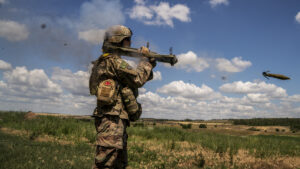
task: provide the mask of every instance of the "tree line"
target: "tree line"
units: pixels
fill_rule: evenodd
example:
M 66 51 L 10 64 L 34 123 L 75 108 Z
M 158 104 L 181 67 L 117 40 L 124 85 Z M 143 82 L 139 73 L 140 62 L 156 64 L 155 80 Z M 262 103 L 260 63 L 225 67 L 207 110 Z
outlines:
M 234 125 L 242 125 L 259 126 L 277 126 L 275 125 L 282 126 L 290 126 L 290 127 L 292 131 L 296 131 L 300 130 L 300 118 L 255 118 L 253 119 L 230 119 L 232 120 Z

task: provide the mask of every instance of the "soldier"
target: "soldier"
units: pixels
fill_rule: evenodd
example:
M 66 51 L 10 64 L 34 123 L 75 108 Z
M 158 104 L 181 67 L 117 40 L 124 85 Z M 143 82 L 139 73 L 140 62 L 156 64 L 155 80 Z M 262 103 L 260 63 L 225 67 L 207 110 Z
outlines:
M 95 125 L 97 133 L 95 163 L 94 168 L 126 168 L 127 164 L 127 137 L 126 129 L 130 122 L 137 120 L 140 116 L 142 111 L 141 106 L 136 100 L 138 93 L 138 88 L 142 87 L 145 83 L 153 78 L 153 74 L 152 70 L 156 65 L 155 60 L 149 59 L 151 60 L 145 59 L 140 62 L 136 69 L 134 69 L 120 57 L 121 54 L 117 51 L 105 51 L 107 50 L 103 47 L 108 44 L 120 47 L 130 47 L 132 32 L 129 28 L 121 25 L 117 25 L 111 27 L 106 31 L 102 48 L 103 53 L 97 60 L 93 62 L 93 66 L 89 85 L 91 94 L 97 96 L 97 106 L 93 114 L 95 118 Z M 143 55 L 147 55 L 149 53 L 149 49 L 145 47 L 141 47 L 140 51 Z

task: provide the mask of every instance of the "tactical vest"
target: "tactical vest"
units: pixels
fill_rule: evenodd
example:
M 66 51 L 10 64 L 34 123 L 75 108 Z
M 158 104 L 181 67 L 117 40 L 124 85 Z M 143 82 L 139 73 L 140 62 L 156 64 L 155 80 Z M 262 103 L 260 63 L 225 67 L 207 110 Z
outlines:
M 117 95 L 119 88 L 118 82 L 111 77 L 108 77 L 106 73 L 106 67 L 107 69 L 106 61 L 107 57 L 111 54 L 107 53 L 104 53 L 99 59 L 94 62 L 94 66 L 93 66 L 91 75 L 90 79 L 90 83 L 89 88 L 90 86 L 90 92 L 92 95 L 96 95 L 98 102 L 103 106 L 109 105 L 113 105 L 116 101 L 117 99 Z
M 123 87 L 121 90 L 122 99 L 127 112 L 129 117 L 130 121 L 136 121 L 140 116 L 142 111 L 141 110 L 141 105 L 137 102 L 136 97 L 133 92 L 129 87 Z

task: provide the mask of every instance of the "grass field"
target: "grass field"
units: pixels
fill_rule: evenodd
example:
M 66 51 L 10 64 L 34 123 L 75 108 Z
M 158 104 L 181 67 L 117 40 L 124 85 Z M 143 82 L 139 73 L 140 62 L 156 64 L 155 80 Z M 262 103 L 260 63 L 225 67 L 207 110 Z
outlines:
M 174 124 L 170 125 L 148 123 L 144 122 L 139 122 L 131 125 L 128 129 L 129 138 L 128 143 L 129 168 L 229 168 L 300 168 L 300 137 L 298 133 L 282 132 L 272 132 L 268 134 L 264 131 L 255 131 L 247 130 L 249 128 L 244 126 L 245 131 L 241 132 L 231 132 L 228 129 L 229 124 L 223 125 L 228 128 L 212 125 L 205 129 L 199 129 L 198 124 L 193 124 L 191 129 L 183 129 L 178 125 Z M 94 152 L 95 132 L 93 120 L 76 118 L 70 118 L 55 116 L 37 116 L 31 119 L 24 118 L 25 113 L 19 112 L 0 112 L 0 168 L 20 168 L 24 169 L 39 168 L 91 168 L 93 161 Z M 251 133 L 262 133 L 254 135 Z

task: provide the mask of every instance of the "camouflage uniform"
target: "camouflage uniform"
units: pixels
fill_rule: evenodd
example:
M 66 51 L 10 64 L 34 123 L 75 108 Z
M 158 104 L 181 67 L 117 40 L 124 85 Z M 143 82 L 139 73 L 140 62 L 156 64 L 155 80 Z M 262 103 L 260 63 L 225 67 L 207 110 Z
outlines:
M 97 107 L 94 112 L 95 120 L 95 125 L 97 133 L 96 145 L 97 145 L 96 151 L 95 164 L 94 168 L 125 168 L 127 165 L 127 137 L 126 129 L 129 124 L 130 119 L 124 105 L 120 91 L 117 95 L 115 104 L 110 106 L 101 106 L 97 100 Z M 147 61 L 141 61 L 136 70 L 134 69 L 116 53 L 105 53 L 99 57 L 99 59 L 94 62 L 94 65 L 90 79 L 90 87 L 91 85 L 91 79 L 98 79 L 98 81 L 108 79 L 112 79 L 116 81 L 120 87 L 128 87 L 133 90 L 136 96 L 138 95 L 138 88 L 143 86 L 147 81 L 153 79 L 153 71 L 152 73 L 153 66 Z

